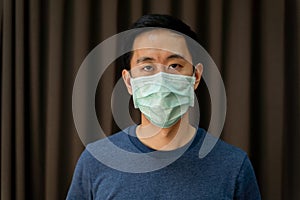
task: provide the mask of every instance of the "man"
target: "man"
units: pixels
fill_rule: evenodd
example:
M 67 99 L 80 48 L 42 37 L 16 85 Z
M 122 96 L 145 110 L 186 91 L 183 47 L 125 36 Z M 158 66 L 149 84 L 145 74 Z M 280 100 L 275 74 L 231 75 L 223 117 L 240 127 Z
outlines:
M 189 118 L 189 108 L 194 105 L 194 91 L 198 86 L 202 75 L 203 67 L 201 63 L 195 63 L 194 52 L 191 51 L 190 44 L 182 34 L 196 40 L 196 34 L 183 22 L 170 16 L 164 15 L 145 15 L 134 24 L 133 28 L 155 27 L 148 29 L 140 29 L 127 41 L 132 48 L 132 52 L 125 54 L 124 61 L 126 69 L 122 70 L 122 76 L 128 91 L 133 97 L 134 106 L 141 111 L 141 125 L 133 126 L 110 137 L 100 140 L 88 145 L 78 161 L 67 199 L 214 199 L 261 199 L 255 176 L 250 162 L 245 152 L 219 140 L 206 157 L 200 159 L 198 153 L 204 138 L 207 134 L 204 130 L 191 125 Z M 109 153 L 105 147 L 109 142 L 128 152 L 144 155 L 144 163 L 134 159 L 114 157 L 112 152 L 111 160 L 120 160 L 119 165 L 131 166 L 127 169 L 119 170 L 107 164 L 100 162 L 102 154 Z M 144 169 L 149 169 L 141 172 L 139 165 L 144 165 Z M 136 168 L 135 172 L 132 168 Z

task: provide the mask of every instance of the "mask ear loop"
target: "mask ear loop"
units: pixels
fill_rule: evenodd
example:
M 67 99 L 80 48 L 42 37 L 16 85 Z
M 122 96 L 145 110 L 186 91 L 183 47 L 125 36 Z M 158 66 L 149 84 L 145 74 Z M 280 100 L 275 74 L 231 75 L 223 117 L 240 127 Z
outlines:
M 194 77 L 195 76 L 196 68 L 193 64 L 192 67 L 193 65 L 193 72 L 192 76 Z

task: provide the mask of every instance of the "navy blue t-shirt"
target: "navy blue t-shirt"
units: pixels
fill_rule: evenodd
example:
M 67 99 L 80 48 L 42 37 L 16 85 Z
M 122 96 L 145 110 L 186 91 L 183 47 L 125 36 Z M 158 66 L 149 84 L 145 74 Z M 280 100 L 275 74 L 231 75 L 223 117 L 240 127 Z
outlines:
M 122 149 L 129 152 L 140 153 L 146 153 L 155 151 L 142 144 L 135 135 L 135 127 L 129 127 L 129 128 L 105 139 L 100 140 L 88 145 L 82 154 L 77 164 L 67 198 L 68 200 L 77 199 L 97 199 L 101 200 L 112 199 L 123 200 L 146 199 L 153 200 L 160 199 L 164 200 L 173 199 L 179 200 L 182 199 L 187 200 L 191 199 L 212 200 L 238 199 L 239 200 L 257 200 L 261 199 L 259 190 L 253 169 L 249 159 L 245 152 L 222 141 L 218 140 L 211 152 L 203 158 L 199 158 L 199 150 L 206 134 L 205 130 L 199 128 L 196 135 L 184 152 L 178 159 L 166 166 L 153 171 L 136 173 L 120 171 L 100 162 L 101 158 L 101 154 L 109 153 L 107 149 L 101 147 L 107 146 L 110 142 Z M 176 150 L 163 152 L 164 156 L 172 155 Z M 120 164 L 127 162 L 126 158 L 120 158 Z M 142 163 L 146 166 L 152 163 Z

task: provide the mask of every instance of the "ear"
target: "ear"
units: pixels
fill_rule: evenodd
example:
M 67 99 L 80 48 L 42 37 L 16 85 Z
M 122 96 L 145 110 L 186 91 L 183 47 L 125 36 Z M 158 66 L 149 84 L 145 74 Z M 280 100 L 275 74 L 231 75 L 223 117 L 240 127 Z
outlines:
M 125 84 L 127 88 L 129 94 L 132 95 L 132 89 L 130 81 L 130 76 L 129 71 L 128 71 L 124 69 L 122 72 L 122 77 Z
M 196 78 L 194 86 L 194 90 L 196 90 L 200 82 L 203 70 L 203 65 L 200 63 L 198 63 L 195 68 L 195 78 Z

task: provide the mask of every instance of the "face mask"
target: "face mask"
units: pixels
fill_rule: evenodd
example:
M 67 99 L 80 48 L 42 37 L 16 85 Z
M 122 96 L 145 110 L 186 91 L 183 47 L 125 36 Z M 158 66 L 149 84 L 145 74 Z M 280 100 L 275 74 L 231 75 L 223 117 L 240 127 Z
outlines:
M 171 74 L 161 72 L 151 76 L 146 76 L 134 78 L 130 80 L 132 88 L 133 96 L 133 100 L 135 108 L 139 108 L 140 110 L 151 123 L 159 127 L 163 128 L 167 128 L 173 125 L 180 119 L 182 115 L 186 113 L 189 107 L 194 105 L 194 90 L 195 78 L 194 76 L 190 76 Z

